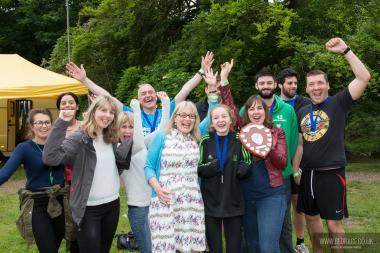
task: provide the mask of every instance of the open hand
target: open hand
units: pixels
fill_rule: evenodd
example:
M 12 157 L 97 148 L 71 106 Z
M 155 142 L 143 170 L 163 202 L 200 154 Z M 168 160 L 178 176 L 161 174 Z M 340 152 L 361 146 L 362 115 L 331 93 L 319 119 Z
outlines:
M 211 68 L 213 61 L 214 63 L 214 59 L 213 56 L 214 58 L 213 52 L 207 51 L 206 55 L 204 56 L 202 56 L 201 67 L 204 71 L 209 68 Z
M 80 69 L 76 64 L 72 62 L 67 64 L 66 65 L 66 69 L 68 74 L 75 79 L 83 83 L 85 81 L 86 77 L 86 72 L 83 66 L 83 64 L 81 64 Z
M 218 72 L 214 73 L 212 68 L 207 68 L 206 70 L 205 68 L 205 73 L 204 77 L 203 77 L 205 81 L 208 85 L 210 88 L 210 86 L 213 87 L 213 86 L 217 87 L 218 83 L 217 82 L 217 78 Z
M 221 69 L 221 79 L 224 80 L 228 79 L 228 76 L 233 66 L 233 59 L 231 59 L 231 62 L 226 62 L 220 65 Z

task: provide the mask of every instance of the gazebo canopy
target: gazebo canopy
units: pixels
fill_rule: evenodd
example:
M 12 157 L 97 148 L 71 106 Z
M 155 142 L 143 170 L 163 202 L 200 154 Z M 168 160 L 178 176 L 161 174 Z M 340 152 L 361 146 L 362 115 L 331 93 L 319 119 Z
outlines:
M 87 88 L 81 83 L 74 79 L 48 70 L 38 66 L 30 62 L 16 54 L 0 54 L 0 99 L 19 98 L 56 98 L 59 94 L 70 91 L 78 95 L 88 94 Z

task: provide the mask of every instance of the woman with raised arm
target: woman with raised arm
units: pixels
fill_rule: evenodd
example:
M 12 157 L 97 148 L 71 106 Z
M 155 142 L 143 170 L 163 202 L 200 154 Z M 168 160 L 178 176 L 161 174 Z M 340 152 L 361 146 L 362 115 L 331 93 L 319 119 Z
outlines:
M 117 148 L 117 107 L 112 97 L 99 95 L 84 114 L 80 129 L 66 137 L 67 128 L 75 114 L 75 110 L 61 110 L 47 141 L 43 159 L 46 164 L 54 165 L 63 163 L 73 165 L 73 174 L 70 192 L 70 204 L 73 219 L 77 226 L 77 239 L 81 253 L 92 252 L 109 252 L 118 223 L 119 213 L 119 189 L 120 185 L 119 174 L 129 166 L 128 155 L 131 145 L 131 140 L 124 141 Z

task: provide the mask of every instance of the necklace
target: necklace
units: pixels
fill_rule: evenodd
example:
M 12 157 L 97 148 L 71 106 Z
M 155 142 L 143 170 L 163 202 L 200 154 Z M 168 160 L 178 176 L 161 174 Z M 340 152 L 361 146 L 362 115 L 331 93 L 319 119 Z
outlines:
M 49 168 L 49 176 L 50 184 L 53 185 L 54 185 L 54 177 L 52 173 L 52 169 L 50 165 Z M 32 139 L 32 141 L 41 153 L 41 156 L 43 151 L 40 147 L 39 144 L 38 144 L 34 141 Z

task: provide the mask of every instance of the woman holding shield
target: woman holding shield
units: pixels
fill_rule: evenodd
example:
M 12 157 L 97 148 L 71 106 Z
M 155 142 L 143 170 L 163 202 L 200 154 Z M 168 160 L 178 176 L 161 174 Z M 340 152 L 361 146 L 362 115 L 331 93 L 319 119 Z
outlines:
M 243 218 L 243 225 L 246 244 L 249 252 L 280 252 L 279 245 L 280 235 L 286 208 L 286 200 L 285 189 L 283 184 L 282 169 L 287 164 L 287 149 L 285 135 L 282 129 L 274 126 L 267 107 L 263 100 L 258 96 L 251 96 L 245 104 L 245 110 L 242 121 L 244 126 L 251 124 L 268 128 L 270 135 L 268 142 L 272 141 L 266 155 L 260 157 L 256 154 L 252 154 L 251 175 L 243 184 L 245 203 L 245 214 Z M 244 146 L 255 146 L 254 141 L 248 145 Z M 263 143 L 265 143 L 265 136 L 263 135 Z M 246 138 L 250 140 L 255 138 Z M 253 134 L 257 133 L 256 129 Z M 245 127 L 241 130 L 244 131 Z

